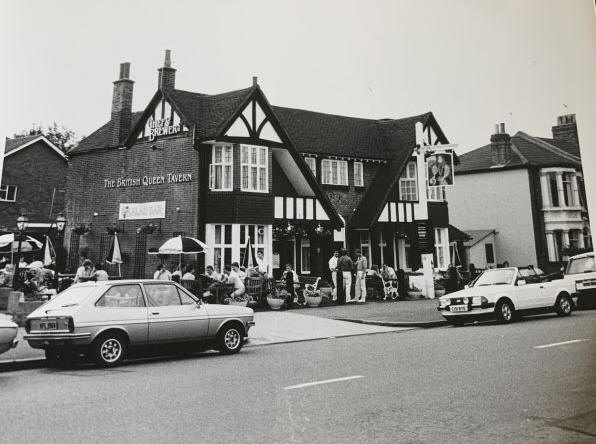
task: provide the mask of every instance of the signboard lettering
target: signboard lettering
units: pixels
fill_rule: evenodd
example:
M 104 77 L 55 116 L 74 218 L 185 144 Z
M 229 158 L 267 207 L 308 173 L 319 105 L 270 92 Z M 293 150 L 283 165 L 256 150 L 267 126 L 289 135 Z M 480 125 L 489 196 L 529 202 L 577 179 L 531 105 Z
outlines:
M 163 184 L 178 183 L 191 182 L 193 178 L 191 173 L 168 173 L 165 175 L 134 177 L 121 177 L 114 179 L 104 179 L 104 188 L 124 188 L 129 187 L 150 186 Z
M 181 123 L 173 124 L 172 123 L 169 117 L 161 119 L 153 119 L 153 117 L 150 117 L 147 122 L 147 126 L 149 130 L 148 140 L 151 141 L 155 140 L 157 136 L 170 135 L 179 133 L 181 130 Z
M 128 220 L 151 219 L 161 219 L 165 218 L 166 206 L 166 201 L 156 201 L 154 202 L 132 203 L 120 203 L 119 210 L 119 220 Z

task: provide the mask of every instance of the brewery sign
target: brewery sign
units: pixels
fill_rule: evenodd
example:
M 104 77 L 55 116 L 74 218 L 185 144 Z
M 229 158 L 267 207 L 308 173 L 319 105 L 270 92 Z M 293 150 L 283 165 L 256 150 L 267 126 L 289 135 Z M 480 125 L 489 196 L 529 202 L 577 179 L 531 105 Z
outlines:
M 155 140 L 157 136 L 169 135 L 178 134 L 181 130 L 181 123 L 173 124 L 171 118 L 155 119 L 152 117 L 150 117 L 147 122 L 147 126 L 149 130 L 148 140 L 151 141 Z

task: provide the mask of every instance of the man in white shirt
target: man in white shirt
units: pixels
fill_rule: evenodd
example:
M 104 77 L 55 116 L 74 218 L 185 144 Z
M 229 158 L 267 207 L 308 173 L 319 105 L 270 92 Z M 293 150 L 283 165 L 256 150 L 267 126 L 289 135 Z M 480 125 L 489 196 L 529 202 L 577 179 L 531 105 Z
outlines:
M 159 280 L 170 281 L 171 279 L 171 273 L 162 265 L 164 264 L 159 264 L 154 274 L 153 279 L 155 280 Z
M 94 275 L 93 264 L 91 260 L 85 259 L 82 265 L 78 268 L 73 282 L 76 283 L 82 282 L 86 282 L 93 279 Z
M 234 292 L 230 295 L 233 297 L 239 297 L 245 295 L 245 287 L 243 282 L 239 275 L 239 263 L 235 262 L 231 264 L 231 269 L 227 265 L 224 272 L 228 275 L 227 282 L 234 285 Z
M 256 261 L 257 259 L 257 271 L 261 274 L 265 276 L 268 274 L 269 269 L 268 265 L 265 261 L 263 252 L 262 251 L 258 251 Z
M 221 281 L 221 275 L 217 272 L 215 271 L 213 266 L 212 265 L 208 265 L 206 268 L 206 275 L 214 281 L 217 282 Z
M 333 256 L 330 259 L 328 263 L 329 268 L 331 272 L 332 281 L 333 283 L 332 300 L 335 301 L 337 300 L 337 264 L 339 256 L 339 252 L 337 250 L 333 252 Z

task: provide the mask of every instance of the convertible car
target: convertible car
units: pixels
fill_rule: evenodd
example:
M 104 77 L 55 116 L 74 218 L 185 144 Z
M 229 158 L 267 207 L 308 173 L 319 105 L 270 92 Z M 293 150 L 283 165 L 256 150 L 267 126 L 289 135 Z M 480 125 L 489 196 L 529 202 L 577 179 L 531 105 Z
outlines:
M 33 312 L 27 317 L 25 338 L 31 347 L 44 349 L 49 366 L 71 358 L 75 354 L 84 354 L 93 358 L 97 365 L 106 367 L 117 366 L 124 359 L 131 348 L 177 343 L 187 345 L 199 344 L 203 347 L 218 349 L 222 354 L 237 353 L 242 347 L 250 327 L 254 325 L 253 309 L 231 305 L 204 304 L 193 295 L 174 282 L 149 280 L 122 280 L 90 282 L 73 285 Z
M 486 319 L 496 319 L 504 323 L 511 322 L 521 315 L 552 311 L 561 316 L 570 315 L 575 305 L 575 300 L 566 288 L 558 281 L 548 281 L 546 276 L 539 269 L 530 266 L 490 269 L 486 270 L 469 285 L 465 289 L 440 297 L 438 309 L 446 320 L 455 327 L 471 321 Z

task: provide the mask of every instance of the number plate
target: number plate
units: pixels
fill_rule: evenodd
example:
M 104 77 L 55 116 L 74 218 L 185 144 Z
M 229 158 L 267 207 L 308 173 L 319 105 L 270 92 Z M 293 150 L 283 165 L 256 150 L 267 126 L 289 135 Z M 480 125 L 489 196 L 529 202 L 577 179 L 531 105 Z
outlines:
M 450 306 L 450 311 L 453 312 L 464 312 L 468 311 L 468 306 L 466 305 L 457 305 L 453 306 Z
M 55 330 L 58 328 L 57 323 L 58 322 L 40 322 L 39 327 L 40 330 Z

